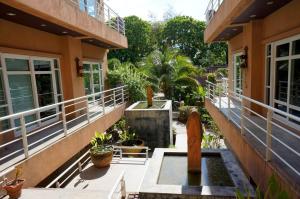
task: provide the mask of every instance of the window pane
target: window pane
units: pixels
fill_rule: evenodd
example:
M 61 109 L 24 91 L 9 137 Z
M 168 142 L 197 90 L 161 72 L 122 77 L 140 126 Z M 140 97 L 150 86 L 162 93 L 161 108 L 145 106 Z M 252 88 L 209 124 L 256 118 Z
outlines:
M 266 104 L 269 105 L 270 103 L 270 88 L 266 88 Z
M 99 73 L 93 73 L 93 78 L 94 84 L 98 84 L 99 85 L 100 84 L 99 77 Z
M 57 59 L 54 59 L 54 68 L 58 69 L 59 68 L 58 61 Z
M 85 72 L 90 72 L 90 65 L 88 64 L 83 64 L 83 68 Z
M 32 91 L 31 76 L 29 75 L 8 75 L 9 86 L 10 90 L 13 112 L 16 113 L 28 110 L 34 108 L 33 95 Z
M 39 60 L 35 60 L 33 61 L 34 65 L 34 70 L 37 71 L 51 71 L 51 65 L 50 61 Z
M 297 60 L 292 60 L 291 65 L 291 70 L 290 95 L 290 104 L 300 107 L 300 59 L 295 59 Z
M 93 72 L 99 72 L 99 66 L 100 65 L 96 64 L 91 65 L 93 66 Z
M 29 71 L 29 61 L 25 59 L 6 58 L 5 57 L 6 68 L 7 66 L 7 71 Z
M 270 72 L 271 62 L 271 58 L 267 58 L 266 74 L 266 85 L 269 86 L 270 86 Z
M 271 54 L 271 45 L 268 45 L 267 48 L 267 56 L 270 56 Z
M 2 74 L 2 70 L 0 70 L 0 105 L 4 105 L 7 104 L 6 101 L 6 99 L 4 87 Z
M 300 54 L 300 40 L 295 40 L 297 41 L 293 41 L 292 46 L 292 55 L 295 55 Z
M 280 105 L 282 104 L 275 103 L 275 108 L 280 110 L 284 112 L 286 112 L 287 111 L 287 107 L 284 105 Z M 285 116 L 276 112 L 274 113 L 283 117 L 285 117 Z
M 293 109 L 289 109 L 290 114 L 294 115 L 298 117 L 300 117 L 300 111 L 298 111 Z M 297 121 L 292 119 L 288 119 L 291 121 L 299 125 L 300 125 L 300 122 Z
M 61 94 L 60 78 L 60 75 L 59 70 L 55 70 L 56 85 L 57 89 L 57 94 Z
M 87 95 L 92 93 L 91 88 L 91 84 L 90 80 L 91 82 L 90 77 L 90 73 L 84 73 L 84 79 L 83 77 L 84 81 L 85 94 Z
M 39 106 L 41 107 L 49 105 L 54 103 L 54 94 L 52 82 L 52 76 L 49 74 L 36 74 L 36 82 L 38 98 Z
M 280 57 L 288 56 L 289 54 L 289 43 L 285 43 L 287 44 L 284 44 L 277 46 L 277 55 L 275 56 Z
M 4 120 L 0 122 L 0 130 L 3 131 L 10 128 L 10 124 L 9 120 Z M 0 117 L 7 116 L 8 114 L 8 108 L 6 107 L 1 107 L 0 110 Z
M 275 82 L 276 80 L 275 95 L 275 99 L 285 102 L 287 102 L 288 81 L 288 61 L 286 60 L 284 61 L 277 61 L 276 64 L 276 77 Z

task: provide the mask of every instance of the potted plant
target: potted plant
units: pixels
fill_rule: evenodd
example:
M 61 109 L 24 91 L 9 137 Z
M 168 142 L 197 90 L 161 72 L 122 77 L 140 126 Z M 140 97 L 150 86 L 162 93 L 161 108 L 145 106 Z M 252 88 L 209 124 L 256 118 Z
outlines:
M 7 194 L 9 195 L 10 199 L 16 199 L 20 197 L 21 195 L 22 187 L 24 183 L 25 180 L 24 179 L 20 179 L 21 173 L 22 173 L 20 168 L 16 168 L 16 172 L 15 177 L 14 179 L 9 181 L 6 177 L 4 180 L 4 182 L 3 189 L 6 190 Z
M 119 131 L 120 145 L 123 146 L 129 147 L 131 148 L 123 149 L 122 148 L 123 153 L 139 153 L 143 150 L 141 149 L 136 147 L 139 147 L 144 146 L 144 141 L 138 138 L 137 137 L 133 130 L 126 124 L 126 121 L 123 117 L 116 125 L 116 127 Z
M 113 148 L 111 144 L 109 144 L 110 141 L 112 137 L 111 134 L 95 132 L 95 136 L 92 139 L 90 143 L 91 145 L 90 153 L 92 161 L 96 168 L 101 168 L 109 166 L 112 160 L 113 154 Z

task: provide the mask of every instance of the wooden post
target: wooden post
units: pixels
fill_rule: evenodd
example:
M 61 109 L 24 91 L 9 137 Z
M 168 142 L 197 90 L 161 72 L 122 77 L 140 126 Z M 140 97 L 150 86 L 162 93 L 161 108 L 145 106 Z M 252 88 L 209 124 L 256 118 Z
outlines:
M 151 87 L 152 86 L 147 86 L 146 90 L 147 94 L 147 106 L 150 107 L 153 105 L 153 91 Z
M 200 173 L 201 171 L 201 145 L 203 132 L 202 125 L 200 121 L 200 116 L 198 112 L 197 111 L 193 111 L 188 118 L 187 124 L 186 129 L 187 127 L 188 155 L 188 171 L 191 172 Z

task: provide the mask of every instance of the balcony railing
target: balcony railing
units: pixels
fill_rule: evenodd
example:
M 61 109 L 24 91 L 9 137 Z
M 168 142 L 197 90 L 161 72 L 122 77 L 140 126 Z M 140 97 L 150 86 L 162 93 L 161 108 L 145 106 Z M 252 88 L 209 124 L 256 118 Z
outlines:
M 224 0 L 210 0 L 206 10 L 205 13 L 207 25 L 210 22 L 214 15 L 218 10 L 220 6 Z
M 37 152 L 50 145 L 60 139 L 70 135 L 78 129 L 95 121 L 101 117 L 117 108 L 120 105 L 124 104 L 128 98 L 128 93 L 126 85 L 116 88 L 64 101 L 54 104 L 6 116 L 0 118 L 0 124 L 14 124 L 5 129 L 2 129 L 0 133 L 1 137 L 15 137 L 3 143 L 0 143 L 0 172 L 13 165 L 23 160 L 28 158 Z M 40 112 L 47 113 L 47 116 L 39 117 Z
M 295 122 L 300 122 L 300 118 L 296 116 L 272 107 L 243 95 L 233 92 L 228 88 L 227 79 L 225 79 L 216 83 L 207 82 L 206 89 L 206 98 L 210 100 L 228 119 L 231 122 L 241 129 L 241 134 L 247 138 L 252 145 L 252 147 L 262 155 L 266 161 L 275 164 L 280 168 L 285 170 L 292 179 L 300 179 L 300 135 L 288 128 L 287 123 L 283 124 L 283 122 L 277 122 L 276 116 L 280 116 L 285 117 Z M 255 110 L 249 106 L 256 107 Z
M 125 23 L 123 19 L 113 10 L 105 3 L 101 0 L 68 0 L 80 10 L 87 13 L 89 16 L 93 17 L 101 22 L 106 24 L 107 25 L 111 28 L 119 32 L 120 34 L 125 35 Z

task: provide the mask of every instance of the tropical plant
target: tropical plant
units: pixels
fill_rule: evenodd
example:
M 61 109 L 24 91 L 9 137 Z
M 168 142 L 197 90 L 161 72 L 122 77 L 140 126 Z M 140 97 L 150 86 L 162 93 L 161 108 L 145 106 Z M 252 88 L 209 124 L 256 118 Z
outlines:
M 268 198 L 275 199 L 290 199 L 290 198 L 287 192 L 281 188 L 279 184 L 274 175 L 273 175 L 269 178 L 266 191 L 264 194 L 261 192 L 259 187 L 256 188 L 255 195 L 255 199 L 270 199 Z M 239 199 L 249 199 L 253 197 L 250 197 L 250 194 L 248 190 L 246 190 L 246 194 L 247 196 L 245 197 L 240 190 L 237 190 L 236 193 L 236 198 Z
M 123 118 L 117 122 L 114 126 L 119 132 L 119 137 L 122 143 L 123 142 L 131 140 L 135 140 L 137 137 L 135 133 L 127 124 L 125 118 Z
M 183 98 L 185 95 L 184 91 L 188 90 L 193 91 L 198 90 L 199 84 L 196 78 L 200 75 L 202 71 L 193 65 L 189 58 L 181 55 L 175 50 L 170 49 L 166 49 L 163 51 L 156 50 L 144 58 L 143 62 L 139 63 L 139 67 L 140 71 L 144 74 L 151 83 L 155 91 L 160 90 L 164 93 L 166 98 L 170 99 L 181 96 L 181 93 Z
M 109 59 L 113 58 L 117 58 L 118 59 L 122 62 L 130 62 L 135 63 L 141 60 L 141 58 L 145 56 L 150 53 L 153 49 L 151 25 L 149 22 L 145 21 L 140 18 L 136 16 L 128 16 L 124 18 L 124 21 L 126 25 L 125 29 L 126 35 L 128 42 L 128 47 L 127 49 L 123 49 L 113 50 L 108 54 Z
M 144 100 L 146 97 L 146 93 L 145 89 L 148 84 L 149 84 L 144 75 L 144 74 L 138 71 L 133 64 L 129 63 L 118 64 L 115 59 L 114 63 L 113 61 L 109 62 L 112 64 L 112 63 L 116 64 L 114 69 L 110 70 L 109 69 L 108 76 L 109 82 L 112 87 L 115 87 L 121 85 L 127 85 L 127 88 L 129 92 L 129 95 L 131 102 L 139 101 L 140 100 Z
M 101 133 L 96 131 L 94 136 L 91 140 L 90 145 L 91 143 L 91 148 L 90 150 L 92 154 L 100 154 L 112 151 L 112 147 L 110 143 L 110 141 L 112 137 L 112 135 L 107 133 Z
M 203 135 L 202 144 L 202 148 L 210 148 L 217 149 L 221 147 L 221 136 L 219 134 L 215 133 L 208 133 L 207 131 L 203 131 L 205 132 Z

